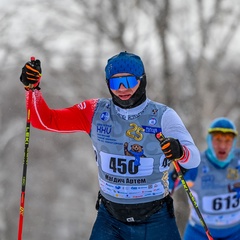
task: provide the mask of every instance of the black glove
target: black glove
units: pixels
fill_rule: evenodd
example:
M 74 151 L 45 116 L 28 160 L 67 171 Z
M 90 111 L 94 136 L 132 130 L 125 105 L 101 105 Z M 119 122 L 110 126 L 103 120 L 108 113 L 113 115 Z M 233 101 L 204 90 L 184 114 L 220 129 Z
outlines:
M 169 137 L 165 138 L 160 135 L 158 133 L 155 135 L 158 140 L 159 140 L 161 147 L 162 150 L 165 155 L 165 157 L 169 160 L 178 160 L 182 157 L 184 152 L 183 153 L 183 148 L 178 139 L 176 139 Z
M 33 60 L 32 58 L 32 60 L 26 63 L 22 69 L 22 74 L 21 72 L 20 80 L 24 85 L 26 90 L 33 89 L 40 89 L 39 87 L 41 76 L 42 71 L 41 68 L 41 64 L 40 60 Z

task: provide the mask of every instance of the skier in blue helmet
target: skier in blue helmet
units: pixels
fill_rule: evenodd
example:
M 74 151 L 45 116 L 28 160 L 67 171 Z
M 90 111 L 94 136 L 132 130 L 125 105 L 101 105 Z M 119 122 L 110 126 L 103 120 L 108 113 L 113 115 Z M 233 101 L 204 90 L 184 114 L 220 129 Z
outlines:
M 98 213 L 91 233 L 90 240 L 126 240 L 130 239 L 145 240 L 181 240 L 174 216 L 173 201 L 169 194 L 168 177 L 169 166 L 172 160 L 176 160 L 187 169 L 197 167 L 200 162 L 199 152 L 192 138 L 177 113 L 171 108 L 163 104 L 155 102 L 146 97 L 146 75 L 143 63 L 140 57 L 134 54 L 126 52 L 121 52 L 109 59 L 105 68 L 106 82 L 112 97 L 91 99 L 85 100 L 68 108 L 60 109 L 50 109 L 45 100 L 39 85 L 41 77 L 41 65 L 39 60 L 28 62 L 24 65 L 20 79 L 26 90 L 26 100 L 27 106 L 31 105 L 31 124 L 38 129 L 54 132 L 72 133 L 82 131 L 89 135 L 95 152 L 98 170 L 99 192 L 96 206 Z M 161 131 L 167 138 L 159 143 L 155 135 Z M 33 101 L 29 103 L 29 96 L 31 92 Z
M 143 63 L 139 56 L 126 52 L 122 52 L 117 55 L 109 59 L 107 64 L 105 68 L 106 78 L 107 84 L 114 103 L 118 106 L 125 109 L 128 108 L 132 108 L 137 106 L 143 103 L 146 99 L 146 77 Z M 126 87 L 132 87 L 128 84 L 132 84 L 137 83 L 139 79 L 140 83 L 137 89 L 132 96 L 128 99 L 123 99 L 116 94 L 115 90 L 122 84 Z M 116 76 L 119 72 L 133 75 L 126 78 L 126 83 L 118 82 L 116 78 L 112 78 L 112 76 Z M 133 80 L 129 79 L 132 78 Z
M 234 151 L 236 144 L 237 139 L 236 137 L 238 133 L 234 124 L 231 120 L 221 117 L 223 118 L 218 118 L 213 121 L 210 126 L 208 131 L 207 140 L 208 149 L 207 149 L 206 153 L 209 159 L 212 163 L 216 165 L 220 168 L 225 168 L 230 162 L 233 158 Z M 221 149 L 216 149 L 213 144 L 213 139 L 216 133 L 222 133 L 222 134 L 233 136 L 233 141 L 229 150 L 225 151 L 221 151 Z
M 238 133 L 235 125 L 229 118 L 221 117 L 213 120 L 208 130 L 207 139 L 207 149 L 201 153 L 201 164 L 196 168 L 186 171 L 185 175 L 185 179 L 198 202 L 199 208 L 202 214 L 214 240 L 235 240 L 240 239 L 240 149 L 236 148 L 237 137 Z M 196 239 L 200 240 L 207 239 L 205 232 L 193 208 L 191 209 L 188 223 L 187 224 L 184 235 L 184 240 L 193 240 L 192 235 Z M 175 177 L 175 183 L 178 181 Z

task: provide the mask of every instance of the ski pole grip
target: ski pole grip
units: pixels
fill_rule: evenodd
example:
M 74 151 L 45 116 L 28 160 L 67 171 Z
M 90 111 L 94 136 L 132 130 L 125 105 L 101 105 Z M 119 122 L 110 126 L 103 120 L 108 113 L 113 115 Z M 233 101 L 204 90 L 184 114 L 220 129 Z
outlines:
M 158 132 L 160 133 L 156 133 L 156 135 L 155 135 L 157 139 L 160 143 L 165 139 L 165 137 L 162 132 Z
M 32 63 L 33 62 L 35 61 L 35 57 L 33 56 L 32 55 L 30 59 Z

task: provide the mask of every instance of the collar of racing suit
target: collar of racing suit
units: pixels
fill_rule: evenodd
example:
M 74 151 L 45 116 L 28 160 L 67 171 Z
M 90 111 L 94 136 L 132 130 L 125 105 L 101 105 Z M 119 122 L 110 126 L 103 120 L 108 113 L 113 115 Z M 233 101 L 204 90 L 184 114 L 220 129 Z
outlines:
M 148 104 L 150 100 L 148 99 L 147 98 L 144 102 L 136 107 L 127 109 L 121 108 L 119 106 L 115 105 L 114 104 L 115 108 L 115 109 L 118 115 L 124 119 L 127 120 L 135 119 L 136 118 L 140 115 L 141 115 L 144 110 Z

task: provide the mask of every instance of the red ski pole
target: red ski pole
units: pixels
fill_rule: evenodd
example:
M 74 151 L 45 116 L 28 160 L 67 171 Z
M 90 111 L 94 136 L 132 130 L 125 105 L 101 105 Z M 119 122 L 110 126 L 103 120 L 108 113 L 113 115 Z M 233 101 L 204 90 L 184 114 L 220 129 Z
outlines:
M 18 235 L 18 240 L 22 240 L 23 225 L 24 217 L 24 209 L 25 201 L 26 181 L 27 173 L 28 155 L 29 151 L 30 131 L 30 119 L 31 113 L 30 115 L 32 100 L 32 93 L 33 89 L 31 85 L 29 85 L 29 93 L 28 91 L 29 96 L 27 104 L 26 122 L 25 133 L 25 142 L 24 157 L 23 164 L 22 183 L 21 193 L 20 204 L 19 218 Z M 34 65 L 35 59 L 34 57 L 31 57 L 31 64 Z
M 175 169 L 187 194 L 199 218 L 201 223 L 204 228 L 206 234 L 209 240 L 214 240 L 210 233 L 210 232 L 199 209 L 196 201 L 189 187 L 188 186 L 180 167 L 177 161 L 173 160 L 172 162 Z M 156 133 L 156 137 L 160 142 L 164 140 L 165 138 L 163 134 L 162 133 L 158 133 L 157 135 Z

